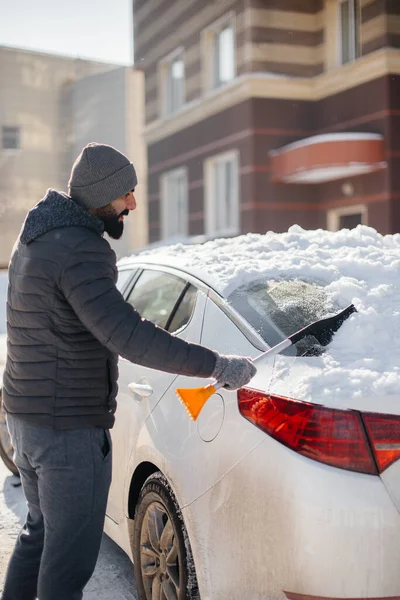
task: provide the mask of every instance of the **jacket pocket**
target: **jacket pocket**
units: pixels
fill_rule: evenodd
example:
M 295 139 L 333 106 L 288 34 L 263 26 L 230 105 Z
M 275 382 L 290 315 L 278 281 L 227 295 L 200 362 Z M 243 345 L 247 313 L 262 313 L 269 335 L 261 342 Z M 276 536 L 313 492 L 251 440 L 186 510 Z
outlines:
M 101 449 L 103 460 L 105 460 L 110 457 L 111 453 L 112 445 L 111 438 L 109 430 L 103 429 L 102 432 L 102 444 Z
M 111 437 L 109 431 L 105 429 L 101 428 L 94 427 L 87 430 L 90 436 L 93 456 L 96 462 L 104 462 L 108 461 L 111 457 L 112 453 L 112 446 Z

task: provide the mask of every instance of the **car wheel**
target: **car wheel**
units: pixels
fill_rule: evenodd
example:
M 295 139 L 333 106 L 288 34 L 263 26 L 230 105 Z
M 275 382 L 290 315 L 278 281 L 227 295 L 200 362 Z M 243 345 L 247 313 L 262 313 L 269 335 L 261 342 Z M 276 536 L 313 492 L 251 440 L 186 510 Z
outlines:
M 160 473 L 155 473 L 148 478 L 143 486 L 138 501 L 135 514 L 133 536 L 133 556 L 138 596 L 139 600 L 199 600 L 199 595 L 194 563 L 188 537 L 181 512 L 167 479 Z
M 1 389 L 0 391 L 0 456 L 6 466 L 14 475 L 19 476 L 18 470 L 13 461 L 13 449 L 10 436 L 8 430 L 6 422 L 6 416 L 2 402 Z

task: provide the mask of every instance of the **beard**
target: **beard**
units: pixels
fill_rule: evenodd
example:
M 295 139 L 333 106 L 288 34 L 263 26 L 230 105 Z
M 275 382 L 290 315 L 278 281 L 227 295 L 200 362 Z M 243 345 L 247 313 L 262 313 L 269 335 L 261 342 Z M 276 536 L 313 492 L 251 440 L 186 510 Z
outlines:
M 115 213 L 114 209 L 111 208 L 112 212 L 108 210 L 103 212 L 97 212 L 97 217 L 101 219 L 104 224 L 105 231 L 112 239 L 119 240 L 122 236 L 124 229 L 124 225 L 123 221 L 119 221 L 120 217 L 129 215 L 129 211 L 130 210 L 126 209 L 119 214 Z

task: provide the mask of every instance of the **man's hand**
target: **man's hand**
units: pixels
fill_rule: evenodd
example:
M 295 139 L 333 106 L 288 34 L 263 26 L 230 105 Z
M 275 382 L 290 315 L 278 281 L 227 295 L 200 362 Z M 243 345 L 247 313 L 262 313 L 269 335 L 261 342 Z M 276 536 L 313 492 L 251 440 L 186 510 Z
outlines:
M 257 371 L 250 359 L 234 355 L 218 355 L 215 368 L 212 377 L 214 378 L 226 388 L 230 390 L 238 389 L 244 386 L 253 378 Z

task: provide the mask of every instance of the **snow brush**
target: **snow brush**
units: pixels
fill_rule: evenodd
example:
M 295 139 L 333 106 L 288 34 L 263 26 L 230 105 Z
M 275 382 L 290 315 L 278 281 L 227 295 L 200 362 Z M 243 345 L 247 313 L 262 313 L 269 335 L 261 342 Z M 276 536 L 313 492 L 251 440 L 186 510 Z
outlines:
M 334 334 L 348 317 L 357 310 L 352 303 L 345 309 L 336 315 L 319 320 L 303 328 L 255 358 L 252 362 L 256 366 L 285 350 L 305 337 L 311 335 L 315 337 L 322 347 L 329 344 Z M 219 389 L 225 384 L 216 382 L 199 388 L 178 388 L 176 392 L 192 420 L 196 421 L 206 401 Z

